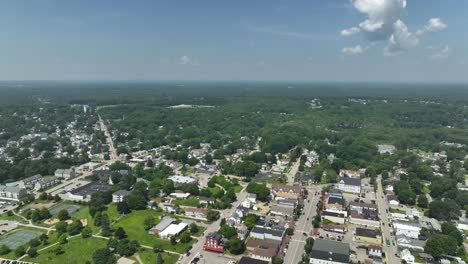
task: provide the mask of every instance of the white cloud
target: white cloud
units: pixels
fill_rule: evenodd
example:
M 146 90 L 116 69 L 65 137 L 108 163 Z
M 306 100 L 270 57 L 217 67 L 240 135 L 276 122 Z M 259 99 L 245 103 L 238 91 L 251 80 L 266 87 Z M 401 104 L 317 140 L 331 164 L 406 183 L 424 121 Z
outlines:
M 265 61 L 261 60 L 262 61 L 258 61 L 256 64 L 256 66 L 261 67 L 265 66 Z
M 425 34 L 428 33 L 432 33 L 444 30 L 445 29 L 449 26 L 445 23 L 439 18 L 431 18 L 424 27 L 423 29 L 417 31 L 416 34 L 420 36 Z
M 352 28 L 344 29 L 342 30 L 341 33 L 342 36 L 351 36 L 356 34 L 360 32 L 360 28 L 354 27 L 350 27 Z
M 180 57 L 177 63 L 181 65 L 187 65 L 198 66 L 201 64 L 198 61 L 194 60 L 192 60 L 189 56 L 185 55 L 184 55 Z
M 361 54 L 365 52 L 368 48 L 367 46 L 365 47 L 360 46 L 362 45 L 356 45 L 358 46 L 350 47 L 345 47 L 342 49 L 342 53 L 346 55 L 351 56 Z
M 407 0 L 351 0 L 354 8 L 359 12 L 366 15 L 366 18 L 357 26 L 344 29 L 340 32 L 342 36 L 350 36 L 360 34 L 373 43 L 381 41 L 388 42 L 384 50 L 384 55 L 394 55 L 415 47 L 419 44 L 419 38 L 426 33 L 437 32 L 448 27 L 440 18 L 431 18 L 423 29 L 419 30 L 415 33 L 412 33 L 401 19 L 402 15 L 406 12 Z
M 443 59 L 448 58 L 449 54 L 450 54 L 451 50 L 448 45 L 445 45 L 444 47 L 437 49 L 437 51 L 433 54 L 432 54 L 431 58 L 434 59 Z

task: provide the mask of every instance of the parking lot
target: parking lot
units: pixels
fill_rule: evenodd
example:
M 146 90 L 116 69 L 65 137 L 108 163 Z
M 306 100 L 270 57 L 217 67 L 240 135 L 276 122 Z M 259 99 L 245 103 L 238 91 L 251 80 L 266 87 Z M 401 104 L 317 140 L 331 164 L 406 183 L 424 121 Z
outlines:
M 0 220 L 0 234 L 2 235 L 14 229 L 18 226 L 17 222 L 4 220 Z
M 65 185 L 58 189 L 53 191 L 51 194 L 53 195 L 57 194 L 63 199 L 67 199 L 67 197 L 66 193 L 86 184 L 90 182 L 89 181 L 74 179 L 69 184 Z
M 213 263 L 220 264 L 225 264 L 236 263 L 231 261 L 235 261 L 239 260 L 231 256 L 224 255 L 224 254 L 206 251 L 203 251 L 193 259 L 197 258 L 200 259 L 196 262 L 192 261 L 192 263 L 203 264 L 209 264 Z M 188 258 L 192 260 L 193 256 L 184 256 L 184 258 Z

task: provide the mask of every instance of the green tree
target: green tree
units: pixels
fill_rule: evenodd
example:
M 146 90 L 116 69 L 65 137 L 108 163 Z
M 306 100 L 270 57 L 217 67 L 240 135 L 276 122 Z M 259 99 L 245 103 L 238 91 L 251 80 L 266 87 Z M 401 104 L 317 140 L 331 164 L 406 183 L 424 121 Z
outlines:
M 171 244 L 173 245 L 177 244 L 177 242 L 175 236 L 171 236 L 170 239 Z
M 156 260 L 156 264 L 163 264 L 163 260 L 162 257 L 160 253 L 158 253 L 157 256 Z
M 247 226 L 249 230 L 253 229 L 253 228 L 257 222 L 259 217 L 255 214 L 248 214 L 243 220 L 245 225 Z
M 67 231 L 68 224 L 64 221 L 59 221 L 61 222 L 58 222 L 55 226 L 56 231 L 60 234 L 68 232 Z
M 149 230 L 150 229 L 156 224 L 156 219 L 152 216 L 151 215 L 147 216 L 144 220 L 144 223 L 143 223 L 145 230 Z
M 455 239 L 457 242 L 459 246 L 463 244 L 463 235 L 458 229 L 456 226 L 450 223 L 446 222 L 445 222 L 441 224 L 441 230 L 442 234 L 449 236 Z
M 125 231 L 122 227 L 118 227 L 114 234 L 115 237 L 120 240 L 126 238 L 127 236 Z
M 75 235 L 80 234 L 83 228 L 82 222 L 78 220 L 74 220 L 69 226 L 68 224 L 67 231 L 70 236 L 71 236 Z
M 237 255 L 241 254 L 245 251 L 246 247 L 245 242 L 237 237 L 234 237 L 227 241 L 227 247 L 231 254 Z
M 423 208 L 427 208 L 428 206 L 428 200 L 425 194 L 422 194 L 418 196 L 418 198 L 417 203 L 419 207 Z
M 98 249 L 93 253 L 92 258 L 94 263 L 97 264 L 112 264 L 116 263 L 116 259 L 113 253 L 107 248 L 101 248 L 103 249 Z
M 26 254 L 26 250 L 25 250 L 24 246 L 19 246 L 19 247 L 15 249 L 15 256 L 20 257 Z
M 62 221 L 69 219 L 70 217 L 67 210 L 63 209 L 62 210 L 61 209 L 57 215 L 57 218 Z
M 431 255 L 435 258 L 439 258 L 445 255 L 455 255 L 457 252 L 458 247 L 457 242 L 454 238 L 446 235 L 437 235 L 430 237 L 427 241 L 424 250 L 425 252 Z
M 92 236 L 92 232 L 91 228 L 87 226 L 88 227 L 84 227 L 81 233 L 83 239 L 84 238 L 88 238 Z
M 4 245 L 1 245 L 0 248 L 0 255 L 5 255 L 11 252 L 11 250 L 8 246 Z
M 38 250 L 34 248 L 30 248 L 27 253 L 29 257 L 33 258 L 37 256 L 38 255 L 37 251 Z
M 192 223 L 189 225 L 190 233 L 194 234 L 198 232 L 199 231 L 199 227 L 194 223 Z
M 190 242 L 191 238 L 190 233 L 188 232 L 183 232 L 180 236 L 180 242 L 185 243 L 186 243 Z

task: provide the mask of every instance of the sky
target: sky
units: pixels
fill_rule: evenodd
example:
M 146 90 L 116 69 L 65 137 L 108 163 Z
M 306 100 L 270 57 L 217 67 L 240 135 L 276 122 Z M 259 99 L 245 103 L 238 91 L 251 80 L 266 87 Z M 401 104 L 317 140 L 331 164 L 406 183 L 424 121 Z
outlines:
M 310 81 L 367 82 L 433 82 L 468 83 L 468 0 L 243 0 L 231 1 L 209 0 L 136 0 L 80 0 L 75 1 L 53 0 L 2 0 L 0 4 L 0 80 L 216 80 Z

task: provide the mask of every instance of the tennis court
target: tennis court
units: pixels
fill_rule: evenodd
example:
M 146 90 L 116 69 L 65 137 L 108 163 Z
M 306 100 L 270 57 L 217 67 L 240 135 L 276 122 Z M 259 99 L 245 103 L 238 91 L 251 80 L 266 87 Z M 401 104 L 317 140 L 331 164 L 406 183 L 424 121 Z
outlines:
M 83 206 L 72 204 L 68 204 L 62 203 L 57 206 L 50 209 L 49 208 L 49 212 L 53 215 L 57 215 L 61 210 L 67 210 L 69 215 L 70 215 L 79 210 L 83 207 Z
M 19 247 L 27 243 L 31 240 L 38 237 L 42 234 L 41 232 L 28 230 L 24 229 L 22 229 L 12 233 L 4 238 L 0 239 L 0 245 L 5 245 L 12 250 L 14 250 Z

